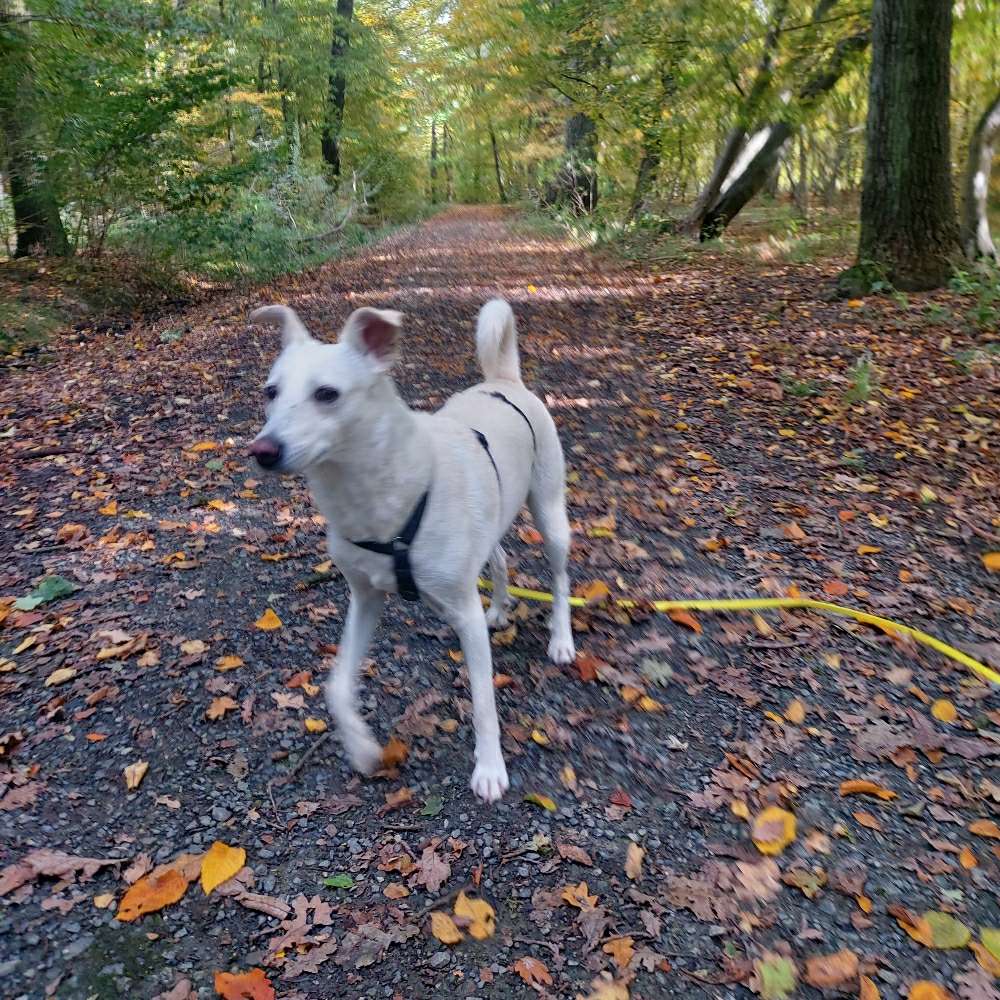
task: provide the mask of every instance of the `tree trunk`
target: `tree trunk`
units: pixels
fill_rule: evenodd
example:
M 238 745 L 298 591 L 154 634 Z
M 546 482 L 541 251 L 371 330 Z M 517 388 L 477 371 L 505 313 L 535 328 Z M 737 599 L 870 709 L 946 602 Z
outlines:
M 501 171 L 501 167 L 497 141 L 494 128 L 490 122 L 489 129 L 489 134 L 491 142 L 494 167 L 499 200 L 501 204 L 507 204 L 507 198 L 503 183 Z
M 735 177 L 727 180 L 720 195 L 704 216 L 700 231 L 701 241 L 718 237 L 748 202 L 766 186 L 778 162 L 783 145 L 795 132 L 810 109 L 822 99 L 835 85 L 847 68 L 850 57 L 866 48 L 870 37 L 868 31 L 864 30 L 843 39 L 837 44 L 827 64 L 809 79 L 798 94 L 798 115 L 796 121 L 784 120 L 764 126 L 748 144 L 752 148 L 755 138 L 759 143 L 759 148 Z
M 447 122 L 443 123 L 443 153 L 446 187 L 445 197 L 447 202 L 451 203 L 454 199 L 453 171 L 452 156 L 453 152 L 452 148 L 453 140 L 452 135 Z
M 35 82 L 27 52 L 31 42 L 22 30 L 8 24 L 10 17 L 5 4 L 0 7 L 0 43 L 5 32 L 15 36 L 12 46 L 0 44 L 0 131 L 6 155 L 6 172 L 14 214 L 16 238 L 14 257 L 25 257 L 39 248 L 48 254 L 63 256 L 71 253 L 46 160 L 39 148 Z
M 991 235 L 988 212 L 989 185 L 995 145 L 1000 138 L 1000 93 L 998 93 L 977 124 L 970 139 L 967 165 L 963 185 L 962 248 L 971 259 L 981 256 L 997 260 L 997 252 Z
M 334 178 L 339 179 L 341 172 L 341 150 L 340 146 L 346 97 L 346 70 L 345 63 L 350 43 L 350 31 L 354 8 L 354 0 L 337 0 L 330 49 L 330 70 L 328 80 L 328 106 L 321 141 L 322 156 Z
M 568 204 L 576 213 L 590 213 L 596 208 L 598 200 L 597 147 L 597 133 L 595 121 L 584 113 L 576 112 L 569 117 L 565 127 L 565 148 L 564 161 L 556 176 L 549 185 L 545 198 L 545 203 L 556 205 Z
M 431 203 L 436 205 L 438 200 L 437 193 L 437 164 L 438 152 L 436 122 L 432 119 L 430 161 L 430 187 Z
M 643 209 L 648 195 L 658 172 L 661 159 L 661 146 L 662 138 L 658 132 L 655 137 L 647 136 L 644 141 L 642 155 L 638 169 L 629 211 L 627 217 L 628 221 L 633 221 Z
M 858 264 L 842 276 L 841 290 L 850 295 L 869 290 L 871 275 L 886 279 L 901 290 L 925 290 L 942 286 L 950 276 L 950 256 L 958 247 L 958 234 L 951 190 L 949 114 L 950 47 L 952 30 L 952 3 L 948 0 L 874 0 L 872 29 L 873 43 L 858 256 Z
M 807 140 L 806 135 L 800 132 L 798 140 L 799 146 L 799 170 L 797 188 L 797 208 L 804 219 L 808 219 L 809 209 L 809 185 Z

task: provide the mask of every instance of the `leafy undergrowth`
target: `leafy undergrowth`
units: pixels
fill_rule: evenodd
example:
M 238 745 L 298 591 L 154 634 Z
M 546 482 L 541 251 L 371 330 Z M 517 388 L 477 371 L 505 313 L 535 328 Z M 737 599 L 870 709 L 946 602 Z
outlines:
M 10 996 L 119 997 L 543 996 L 613 998 L 753 996 L 996 997 L 1000 719 L 995 694 L 966 669 L 897 635 L 805 612 L 663 616 L 607 599 L 812 594 L 919 626 L 1000 669 L 998 394 L 994 344 L 961 319 L 962 293 L 828 302 L 837 264 L 748 266 L 730 258 L 630 267 L 516 226 L 499 210 L 456 209 L 336 265 L 88 339 L 57 336 L 45 364 L 22 360 L 7 373 L 0 419 L 4 564 L 0 572 L 0 975 Z M 467 681 L 455 638 L 421 608 L 392 601 L 373 648 L 361 704 L 387 742 L 383 771 L 371 782 L 352 775 L 329 736 L 320 686 L 341 629 L 346 593 L 324 557 L 322 524 L 298 479 L 263 479 L 244 456 L 260 419 L 260 387 L 277 346 L 272 332 L 247 326 L 249 309 L 276 297 L 295 305 L 316 334 L 329 337 L 360 303 L 402 308 L 407 338 L 397 380 L 412 405 L 430 409 L 474 378 L 471 326 L 480 303 L 500 292 L 515 304 L 526 381 L 548 400 L 567 449 L 574 589 L 592 602 L 573 616 L 580 657 L 571 668 L 547 663 L 544 608 L 519 602 L 511 627 L 493 637 L 499 706 L 512 790 L 488 810 L 466 790 L 473 748 Z M 513 583 L 547 587 L 537 531 L 522 519 L 510 536 Z

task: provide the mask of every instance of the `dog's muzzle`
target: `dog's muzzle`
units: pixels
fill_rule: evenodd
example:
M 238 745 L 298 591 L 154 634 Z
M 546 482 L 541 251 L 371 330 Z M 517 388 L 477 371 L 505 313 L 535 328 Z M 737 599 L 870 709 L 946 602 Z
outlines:
M 282 461 L 283 449 L 281 443 L 267 436 L 258 438 L 251 443 L 249 453 L 258 463 L 264 469 L 272 470 L 278 467 Z

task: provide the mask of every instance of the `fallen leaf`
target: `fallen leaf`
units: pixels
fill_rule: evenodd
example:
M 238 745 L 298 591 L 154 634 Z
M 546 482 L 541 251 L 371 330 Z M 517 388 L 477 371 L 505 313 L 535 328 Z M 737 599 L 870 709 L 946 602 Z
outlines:
M 748 983 L 749 988 L 764 1000 L 785 1000 L 794 992 L 798 979 L 797 969 L 793 961 L 768 950 L 762 957 L 755 960 L 753 966 L 753 974 Z
M 237 655 L 229 654 L 218 658 L 215 662 L 216 670 L 223 672 L 235 669 L 244 665 L 244 660 Z
M 200 872 L 200 881 L 204 892 L 207 896 L 217 887 L 231 878 L 243 867 L 246 861 L 246 850 L 241 847 L 232 847 L 220 841 L 215 841 L 203 857 Z
M 702 627 L 695 617 L 689 612 L 684 610 L 670 610 L 669 615 L 670 619 L 676 623 L 683 625 L 698 634 L 702 633 Z
M 203 640 L 197 639 L 183 641 L 180 645 L 181 652 L 190 656 L 200 656 L 208 649 L 207 645 Z
M 233 974 L 219 971 L 215 973 L 214 984 L 217 994 L 227 1000 L 275 1000 L 275 991 L 263 970 L 259 968 L 254 968 L 246 972 Z
M 599 898 L 595 895 L 590 895 L 587 882 L 582 882 L 577 885 L 567 885 L 562 891 L 560 899 L 569 905 L 581 909 L 593 909 L 597 904 Z
M 118 505 L 116 500 L 112 500 L 98 509 L 99 513 L 106 516 L 112 516 L 117 515 Z
M 282 622 L 273 609 L 268 608 L 255 623 L 256 628 L 263 631 L 271 631 L 282 627 Z
M 859 1000 L 881 1000 L 880 992 L 874 982 L 867 976 L 860 977 L 860 985 Z
M 803 702 L 799 699 L 793 699 L 786 708 L 783 714 L 787 721 L 796 725 L 800 725 L 804 722 L 806 714 L 806 708 Z
M 1000 839 L 1000 826 L 994 821 L 986 819 L 982 819 L 971 822 L 967 829 L 973 834 L 987 838 L 996 839 Z
M 391 883 L 384 888 L 383 893 L 387 898 L 394 899 L 399 899 L 404 898 L 410 895 L 410 890 L 404 885 L 400 883 Z
M 590 856 L 584 849 L 574 845 L 561 843 L 556 845 L 556 849 L 561 858 L 589 867 L 594 864 Z
M 93 904 L 100 909 L 106 909 L 112 905 L 115 898 L 113 893 L 104 893 L 93 897 Z
M 1000 962 L 1000 929 L 991 927 L 982 927 L 980 935 L 982 944 L 994 959 Z
M 168 869 L 159 874 L 152 873 L 136 882 L 126 893 L 119 904 L 116 919 L 123 922 L 132 922 L 144 914 L 157 911 L 181 899 L 187 890 L 188 880 L 176 869 Z
M 610 939 L 602 948 L 603 953 L 609 954 L 620 971 L 624 971 L 628 966 L 634 954 L 634 939 L 629 936 Z
M 491 905 L 481 898 L 469 898 L 464 892 L 460 892 L 454 905 L 454 915 L 459 918 L 464 918 L 468 921 L 467 930 L 472 937 L 478 940 L 484 940 L 492 937 L 495 931 L 495 913 Z
M 878 832 L 882 832 L 883 828 L 879 820 L 871 814 L 863 811 L 857 811 L 852 813 L 855 820 L 863 827 Z
M 583 598 L 588 605 L 599 604 L 608 599 L 611 592 L 607 584 L 599 580 L 594 580 L 579 590 L 579 596 Z
M 433 911 L 431 915 L 431 929 L 433 936 L 443 943 L 449 945 L 457 944 L 463 940 L 463 936 L 449 914 L 439 911 Z
M 991 572 L 1000 573 L 1000 551 L 993 551 L 982 554 L 982 561 L 985 568 Z
M 544 963 L 530 956 L 527 956 L 516 961 L 513 966 L 514 971 L 518 973 L 524 982 L 530 986 L 541 985 L 553 985 L 553 979 Z
M 849 591 L 848 585 L 841 580 L 832 579 L 824 582 L 822 586 L 825 594 L 830 597 L 838 598 L 847 595 Z
M 50 687 L 60 685 L 74 678 L 77 672 L 75 668 L 69 667 L 63 667 L 55 670 L 47 676 L 43 686 Z
M 354 888 L 354 881 L 351 875 L 343 873 L 327 877 L 322 880 L 322 884 L 327 888 L 350 889 Z
M 1000 978 L 1000 956 L 993 953 L 982 943 L 975 941 L 970 941 L 969 947 L 973 952 L 980 967 L 992 976 L 996 978 Z M 983 928 L 982 935 L 985 941 L 986 934 L 988 929 Z M 1000 934 L 1000 932 L 994 930 L 993 934 Z
M 897 797 L 897 793 L 873 782 L 865 780 L 849 780 L 841 783 L 840 788 L 840 795 L 844 797 L 856 794 L 868 794 L 873 795 L 883 800 L 888 801 Z
M 919 917 L 913 918 L 909 912 L 901 909 L 892 911 L 900 927 L 912 938 L 926 947 L 937 949 L 965 948 L 971 939 L 971 933 L 967 927 L 951 915 L 940 911 L 927 911 Z
M 313 717 L 306 717 L 303 721 L 304 727 L 307 732 L 315 734 L 322 733 L 326 731 L 328 727 L 326 722 L 321 719 Z
M 975 855 L 968 846 L 963 846 L 959 855 L 959 861 L 963 868 L 967 870 L 971 870 L 978 866 L 978 861 Z
M 945 699 L 939 699 L 934 702 L 931 708 L 931 715 L 940 722 L 951 723 L 955 721 L 957 717 L 957 711 L 953 703 Z
M 930 981 L 922 980 L 912 984 L 907 994 L 908 1000 L 952 1000 L 951 994 L 942 987 Z
M 557 811 L 557 806 L 554 800 L 549 797 L 536 792 L 529 792 L 524 795 L 523 801 L 537 805 L 548 811 L 553 812 Z
M 642 867 L 645 854 L 645 850 L 637 844 L 630 842 L 627 847 L 625 863 L 625 873 L 628 878 L 633 881 L 637 881 L 641 879 L 642 875 Z
M 608 666 L 605 662 L 592 655 L 585 651 L 581 651 L 577 653 L 575 664 L 582 682 L 591 682 L 597 679 L 599 668 Z
M 149 766 L 148 761 L 139 761 L 125 767 L 123 771 L 126 786 L 129 791 L 136 790 L 139 786 L 147 773 Z
M 213 721 L 220 719 L 229 711 L 239 708 L 239 703 L 228 696 L 221 696 L 213 699 L 206 710 L 206 718 Z
M 815 956 L 806 960 L 804 979 L 810 985 L 820 989 L 834 989 L 846 986 L 858 978 L 859 962 L 857 954 L 848 948 L 828 955 Z
M 764 810 L 754 818 L 751 836 L 755 845 L 763 855 L 778 855 L 796 838 L 796 820 L 792 813 L 779 807 L 773 806 Z

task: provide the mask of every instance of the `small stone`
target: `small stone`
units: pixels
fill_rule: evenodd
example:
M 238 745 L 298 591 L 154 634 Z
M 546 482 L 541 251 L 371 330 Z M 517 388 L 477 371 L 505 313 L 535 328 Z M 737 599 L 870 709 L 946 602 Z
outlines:
M 449 952 L 445 951 L 439 951 L 432 955 L 429 961 L 430 967 L 437 969 L 442 968 L 450 962 L 451 957 Z

